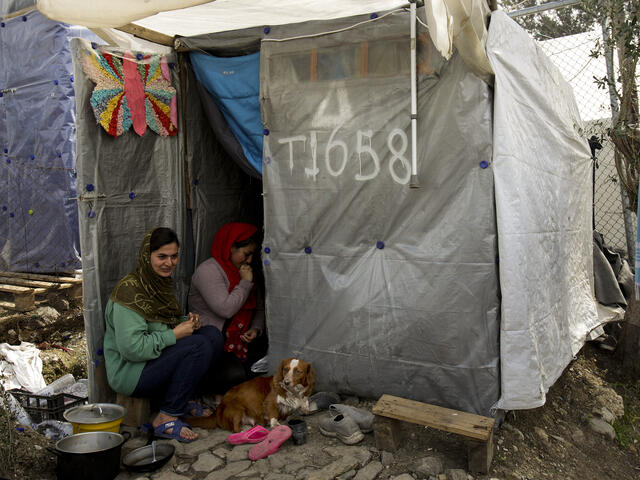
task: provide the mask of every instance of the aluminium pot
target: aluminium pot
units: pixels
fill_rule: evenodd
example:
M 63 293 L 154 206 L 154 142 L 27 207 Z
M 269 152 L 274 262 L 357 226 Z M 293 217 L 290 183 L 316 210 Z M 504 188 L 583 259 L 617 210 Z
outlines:
M 55 449 L 50 450 L 57 455 L 56 475 L 58 480 L 113 480 L 120 472 L 121 449 L 123 444 L 130 436 L 127 432 L 123 435 L 112 432 L 98 431 L 71 435 L 56 442 Z
M 123 419 L 127 412 L 126 408 L 120 405 L 111 403 L 94 403 L 73 407 L 67 410 L 63 413 L 64 419 L 73 425 L 73 434 L 97 431 L 105 431 L 118 433 Z

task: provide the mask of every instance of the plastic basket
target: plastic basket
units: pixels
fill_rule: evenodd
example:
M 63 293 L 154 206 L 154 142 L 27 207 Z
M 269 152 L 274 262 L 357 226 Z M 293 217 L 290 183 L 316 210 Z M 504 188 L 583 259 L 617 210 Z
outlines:
M 34 423 L 39 423 L 45 420 L 64 420 L 63 415 L 64 411 L 70 408 L 87 403 L 88 399 L 65 393 L 59 393 L 51 396 L 37 395 L 21 389 L 14 389 L 9 391 L 30 416 Z

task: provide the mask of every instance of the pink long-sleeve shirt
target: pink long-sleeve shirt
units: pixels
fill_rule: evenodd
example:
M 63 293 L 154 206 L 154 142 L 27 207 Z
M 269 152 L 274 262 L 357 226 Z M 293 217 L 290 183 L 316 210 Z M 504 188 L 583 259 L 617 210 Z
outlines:
M 242 278 L 231 292 L 229 292 L 229 281 L 223 269 L 214 258 L 210 258 L 198 266 L 191 280 L 191 285 L 188 297 L 189 311 L 199 314 L 202 325 L 212 325 L 222 331 L 226 320 L 233 317 L 245 303 L 254 284 Z M 261 334 L 264 329 L 264 305 L 261 295 L 257 291 L 257 306 L 255 310 L 250 328 L 257 328 Z

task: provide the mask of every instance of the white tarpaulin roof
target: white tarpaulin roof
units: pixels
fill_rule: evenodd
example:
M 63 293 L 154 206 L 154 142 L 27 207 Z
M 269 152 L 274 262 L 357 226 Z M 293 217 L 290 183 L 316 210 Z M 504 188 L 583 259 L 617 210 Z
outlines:
M 131 23 L 168 36 L 193 36 L 265 25 L 282 25 L 313 20 L 326 20 L 389 10 L 409 5 L 406 0 L 375 0 L 364 2 L 357 0 L 276 0 L 268 2 L 251 0 L 220 0 L 209 2 L 198 0 L 164 0 L 151 2 L 143 0 L 59 0 L 37 0 L 38 9 L 46 16 L 54 20 L 100 29 L 115 28 Z M 450 57 L 453 43 L 470 69 L 489 82 L 491 68 L 485 54 L 486 35 L 486 19 L 490 11 L 485 0 L 434 0 L 428 3 L 421 20 L 429 25 L 430 35 L 435 46 L 446 59 Z

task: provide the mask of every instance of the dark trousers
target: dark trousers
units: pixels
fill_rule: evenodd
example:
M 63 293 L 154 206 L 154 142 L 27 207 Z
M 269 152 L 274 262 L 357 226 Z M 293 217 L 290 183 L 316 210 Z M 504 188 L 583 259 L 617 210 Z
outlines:
M 250 367 L 256 362 L 267 354 L 268 346 L 267 336 L 264 332 L 261 336 L 248 345 L 247 359 L 243 362 L 234 354 L 230 352 L 223 351 L 217 360 L 212 362 L 211 366 L 201 380 L 200 391 L 206 394 L 220 394 L 224 393 L 234 386 L 261 374 L 250 371 Z
M 134 392 L 132 396 L 151 398 L 152 402 L 159 400 L 159 408 L 162 413 L 173 416 L 181 416 L 185 414 L 187 402 L 192 399 L 196 388 L 200 380 L 211 364 L 215 362 L 221 353 L 224 342 L 221 332 L 213 326 L 205 326 L 196 331 L 192 335 L 179 339 L 175 344 L 164 349 L 159 357 L 146 363 Z

